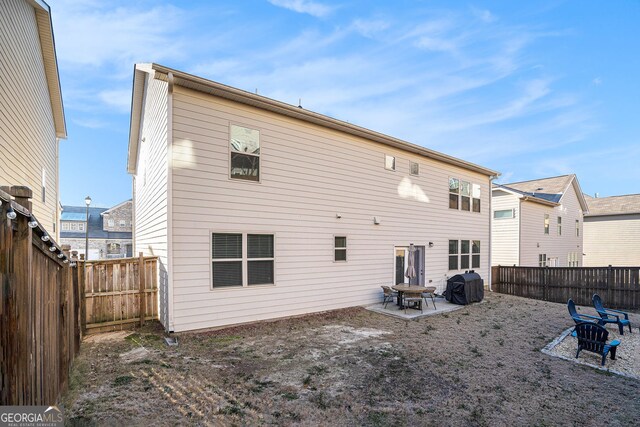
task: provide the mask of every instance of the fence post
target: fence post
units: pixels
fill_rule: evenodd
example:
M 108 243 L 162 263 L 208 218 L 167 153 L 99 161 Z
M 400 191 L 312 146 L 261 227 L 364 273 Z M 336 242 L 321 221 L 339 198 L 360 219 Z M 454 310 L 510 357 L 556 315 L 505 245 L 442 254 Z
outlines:
M 87 304 L 85 287 L 86 285 L 86 267 L 85 254 L 79 254 L 80 262 L 78 262 L 77 272 L 78 276 L 78 285 L 80 293 L 80 298 L 81 302 L 80 307 L 80 324 L 83 338 L 87 332 L 86 327 L 87 323 L 86 310 L 86 302 Z
M 146 309 L 145 286 L 145 276 L 144 255 L 142 251 L 139 254 L 139 310 L 140 326 L 144 325 L 146 314 Z
M 613 292 L 611 288 L 612 288 L 612 274 L 613 272 L 612 265 L 609 265 L 607 271 L 607 300 L 610 305 L 613 300 L 612 296 Z
M 545 266 L 543 270 L 543 299 L 544 301 L 548 301 L 548 266 Z

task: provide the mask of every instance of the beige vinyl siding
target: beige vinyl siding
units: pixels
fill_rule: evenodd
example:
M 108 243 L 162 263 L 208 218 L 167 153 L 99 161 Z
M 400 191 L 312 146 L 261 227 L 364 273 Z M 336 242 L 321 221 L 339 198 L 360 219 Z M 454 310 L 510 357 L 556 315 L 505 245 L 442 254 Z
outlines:
M 584 224 L 584 265 L 589 267 L 596 266 L 640 266 L 640 213 L 631 215 L 619 215 L 586 217 Z
M 442 288 L 446 276 L 456 273 L 447 271 L 448 239 L 481 240 L 481 268 L 476 270 L 488 280 L 489 218 L 489 177 L 325 128 L 182 88 L 176 87 L 174 94 L 172 200 L 174 331 L 212 327 L 373 303 L 380 300 L 380 285 L 392 283 L 394 272 L 394 246 L 425 245 L 426 281 Z M 275 286 L 234 289 L 211 289 L 210 235 L 212 231 L 270 233 L 275 235 Z M 261 146 L 261 184 L 229 179 L 229 124 L 235 124 L 259 130 Z M 448 209 L 448 180 L 451 175 L 481 185 L 482 214 Z M 334 263 L 334 235 L 348 236 L 348 262 Z M 387 171 L 384 166 L 385 153 L 396 157 L 396 171 Z M 410 160 L 420 164 L 420 176 L 410 176 Z M 374 216 L 380 220 L 380 225 L 374 225 Z
M 521 227 L 520 266 L 538 266 L 538 254 L 547 254 L 547 259 L 558 258 L 558 267 L 566 267 L 568 263 L 568 255 L 572 252 L 578 254 L 579 265 L 582 265 L 583 243 L 582 222 L 582 209 L 572 184 L 562 197 L 560 206 L 552 207 L 529 201 L 522 201 L 521 206 Z M 544 234 L 544 213 L 549 214 L 550 231 L 548 235 Z M 562 216 L 562 236 L 557 235 L 557 216 Z M 581 232 L 578 238 L 575 233 L 575 219 L 580 221 Z
M 147 86 L 140 135 L 141 141 L 139 155 L 139 162 L 135 179 L 134 235 L 135 249 L 135 254 L 142 252 L 146 255 L 160 256 L 160 318 L 164 325 L 168 328 L 168 286 L 167 271 L 168 267 L 167 248 L 167 172 L 168 168 L 167 159 L 167 83 L 147 78 Z
M 520 200 L 518 196 L 501 190 L 493 190 L 492 211 L 509 210 L 513 210 L 514 214 L 513 218 L 492 219 L 492 265 L 519 265 L 519 248 L 520 238 L 519 234 L 520 212 L 519 213 Z
M 33 192 L 33 212 L 44 227 L 53 235 L 54 225 L 57 221 L 58 199 L 58 169 L 56 132 L 34 7 L 24 0 L 3 0 L 0 15 L 0 94 L 0 177 L 0 185 L 21 185 L 30 187 Z M 45 203 L 42 202 L 42 168 L 46 171 L 46 194 Z

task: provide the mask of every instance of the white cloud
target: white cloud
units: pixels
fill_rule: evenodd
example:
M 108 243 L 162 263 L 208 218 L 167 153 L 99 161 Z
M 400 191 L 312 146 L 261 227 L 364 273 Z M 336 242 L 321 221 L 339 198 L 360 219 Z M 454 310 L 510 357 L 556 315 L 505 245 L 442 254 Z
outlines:
M 602 79 L 600 77 L 596 77 L 592 80 L 592 84 L 596 86 L 598 86 L 602 84 Z
M 354 30 L 360 34 L 366 37 L 372 37 L 377 34 L 389 28 L 390 26 L 389 22 L 383 20 L 377 19 L 369 20 L 359 19 L 355 19 L 351 25 Z
M 312 16 L 321 18 L 330 14 L 333 9 L 332 7 L 316 2 L 309 0 L 267 0 L 275 6 L 280 7 L 300 13 L 312 15 Z
M 131 88 L 126 89 L 104 90 L 98 93 L 98 97 L 103 103 L 120 111 L 121 112 L 129 112 L 131 104 Z
M 485 9 L 480 9 L 473 7 L 472 6 L 471 10 L 474 16 L 478 19 L 485 23 L 491 23 L 496 21 L 497 17 L 490 12 L 489 10 Z

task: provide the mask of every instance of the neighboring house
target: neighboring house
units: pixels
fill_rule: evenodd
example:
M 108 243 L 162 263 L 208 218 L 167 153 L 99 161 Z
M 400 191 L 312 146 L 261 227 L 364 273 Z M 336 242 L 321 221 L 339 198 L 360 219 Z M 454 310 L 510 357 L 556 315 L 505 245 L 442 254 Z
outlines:
M 414 242 L 418 277 L 412 282 L 442 287 L 445 277 L 474 268 L 489 284 L 490 183 L 495 171 L 317 113 L 154 64 L 140 64 L 135 66 L 128 162 L 128 170 L 134 181 L 134 250 L 160 257 L 160 317 L 167 331 L 187 331 L 370 304 L 381 301 L 381 285 L 405 282 L 409 245 Z
M 494 184 L 492 192 L 492 265 L 501 265 L 567 267 L 575 267 L 582 266 L 583 250 L 583 215 L 588 209 L 576 176 L 572 174 L 563 176 L 506 184 Z
M 640 266 L 640 194 L 627 195 L 596 198 L 585 196 L 589 207 L 589 213 L 584 216 L 584 266 Z
M 54 41 L 50 9 L 46 3 L 40 0 L 1 0 L 0 5 L 0 149 L 0 186 L 20 185 L 29 187 L 33 192 L 32 211 L 40 223 L 52 236 L 57 237 L 58 209 L 58 140 L 67 136 Z
M 88 227 L 89 247 L 88 260 L 130 257 L 133 255 L 132 248 L 132 201 L 128 200 L 109 209 L 93 207 L 89 207 L 89 223 Z M 60 243 L 70 245 L 72 251 L 76 251 L 80 254 L 84 254 L 86 246 L 86 206 L 63 206 L 60 228 Z

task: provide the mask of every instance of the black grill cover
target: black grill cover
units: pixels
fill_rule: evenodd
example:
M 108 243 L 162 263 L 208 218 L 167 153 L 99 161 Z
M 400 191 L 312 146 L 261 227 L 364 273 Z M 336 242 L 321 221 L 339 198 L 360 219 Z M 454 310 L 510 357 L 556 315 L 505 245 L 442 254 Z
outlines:
M 446 290 L 444 293 L 445 298 L 450 302 L 456 304 L 465 305 L 474 302 L 482 301 L 484 297 L 484 282 L 480 275 L 474 272 L 472 273 L 458 274 L 448 279 Z

